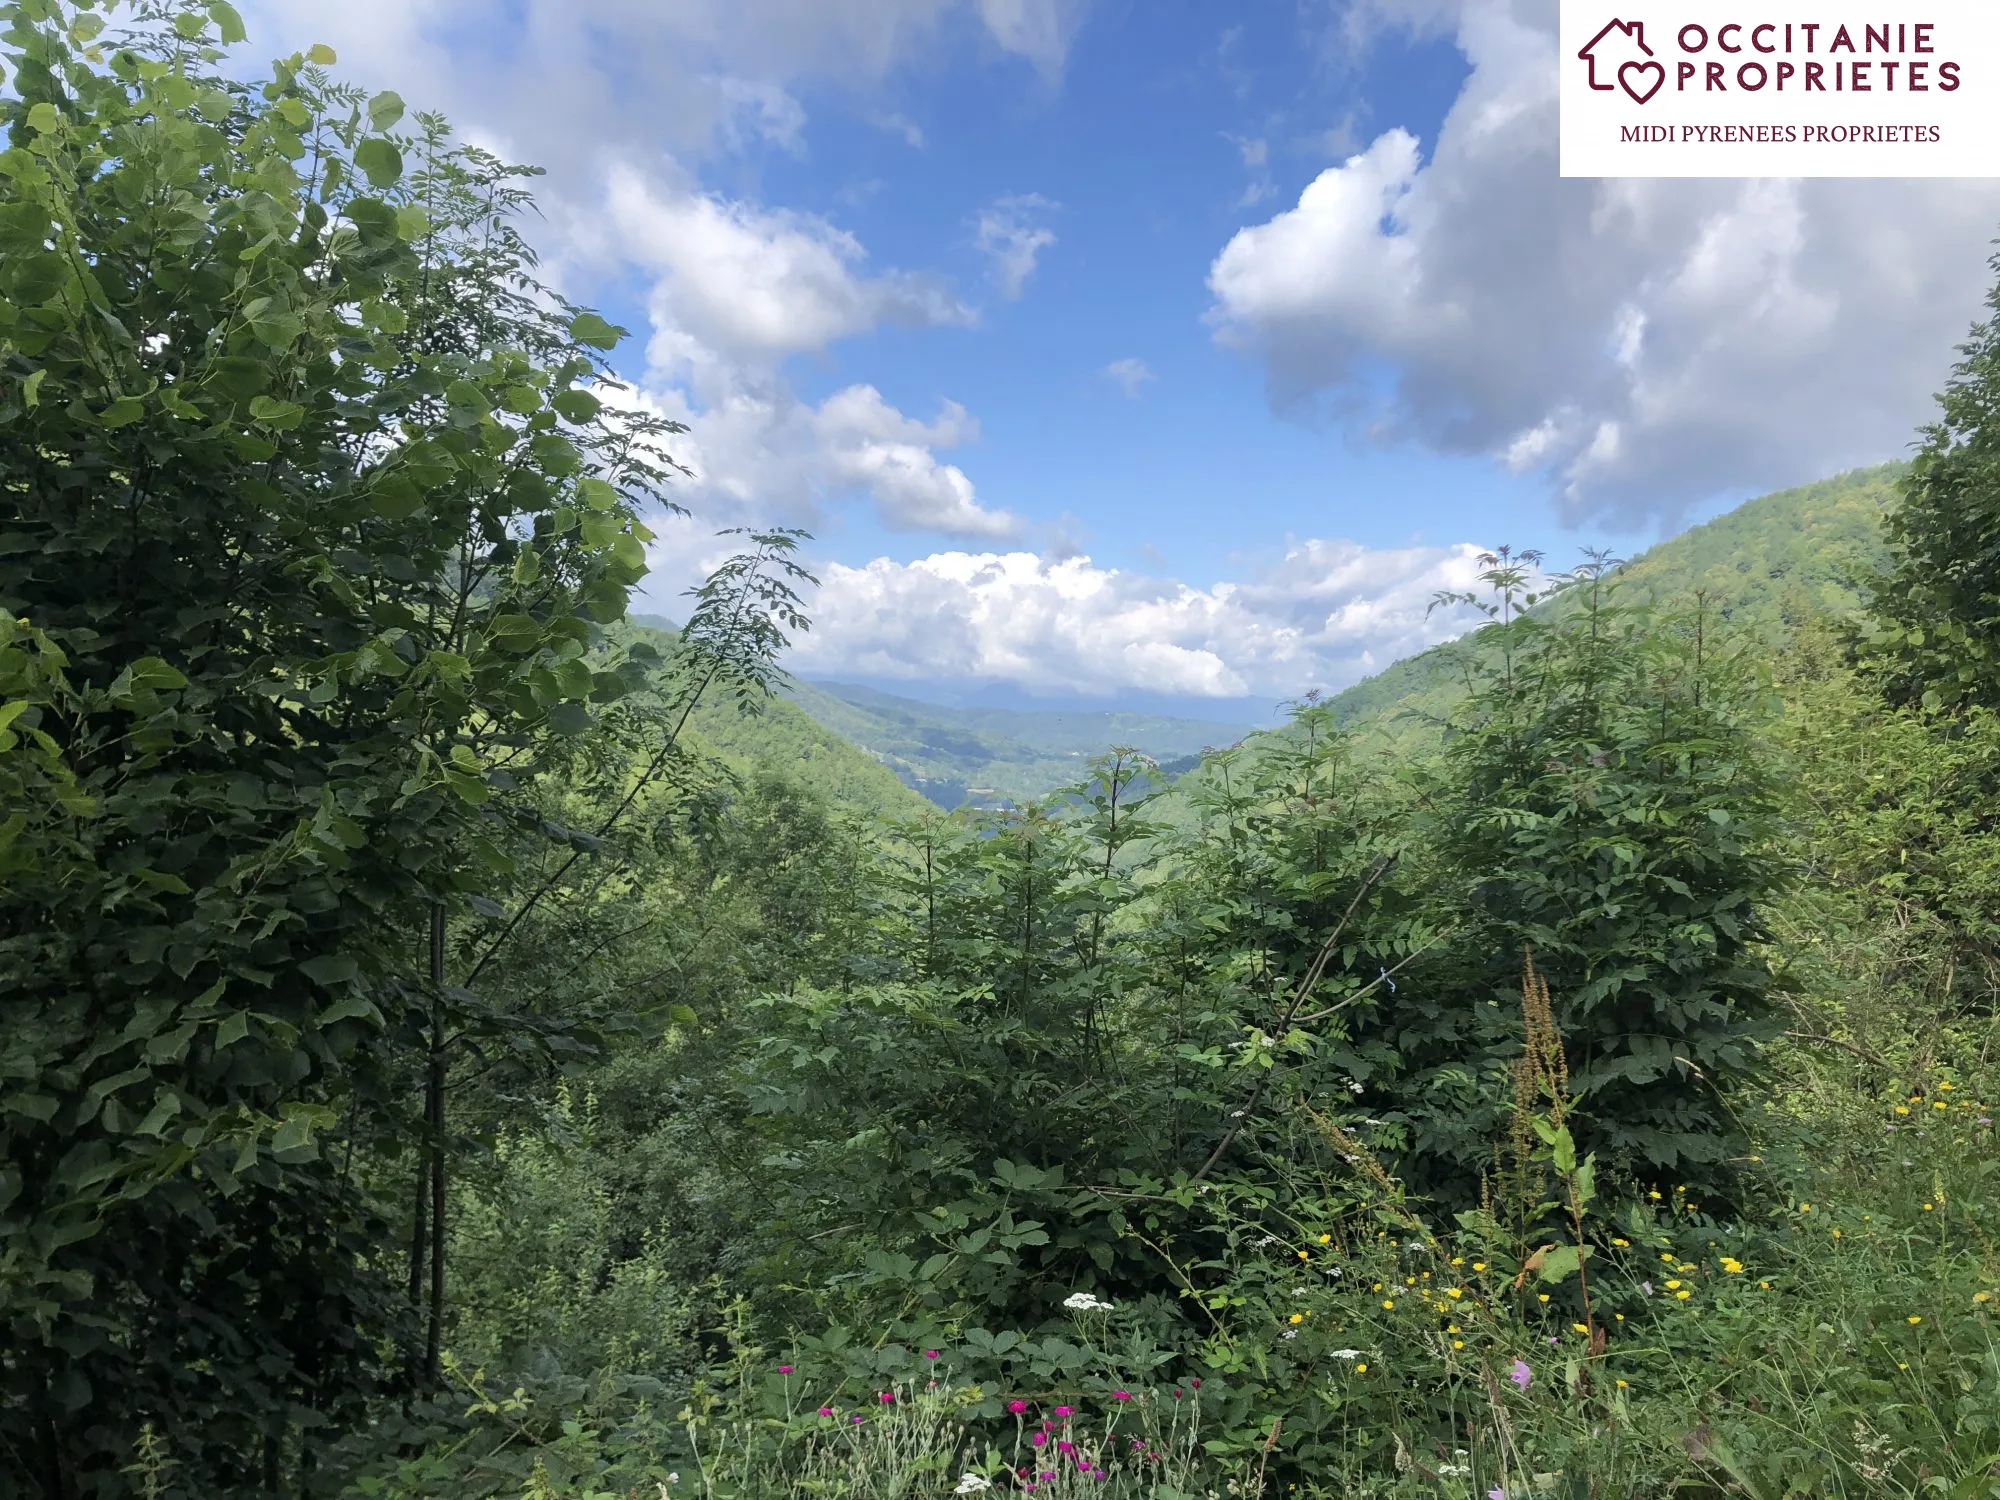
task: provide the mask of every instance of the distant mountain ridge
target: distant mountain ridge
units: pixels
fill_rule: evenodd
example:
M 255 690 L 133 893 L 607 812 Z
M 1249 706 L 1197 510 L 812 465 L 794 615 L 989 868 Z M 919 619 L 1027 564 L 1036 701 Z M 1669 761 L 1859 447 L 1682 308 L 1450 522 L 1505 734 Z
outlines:
M 1252 726 L 1129 712 L 1038 711 L 949 707 L 902 697 L 854 683 L 794 680 L 786 694 L 811 718 L 871 754 L 909 786 L 942 807 L 1026 802 L 1081 779 L 1088 760 L 1121 745 L 1138 749 L 1174 772 L 1192 767 L 1204 749 L 1224 747 L 1253 732 Z

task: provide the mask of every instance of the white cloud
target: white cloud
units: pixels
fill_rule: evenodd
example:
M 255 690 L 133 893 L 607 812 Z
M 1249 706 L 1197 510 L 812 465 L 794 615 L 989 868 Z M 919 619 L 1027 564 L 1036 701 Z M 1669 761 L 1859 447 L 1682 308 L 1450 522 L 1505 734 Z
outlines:
M 1128 357 L 1113 361 L 1100 372 L 1104 377 L 1119 387 L 1128 398 L 1137 398 L 1145 384 L 1155 381 L 1157 377 L 1144 360 L 1136 357 Z
M 1563 181 L 1556 175 L 1554 6 L 1547 0 L 1358 0 L 1340 11 L 1340 36 L 1359 47 L 1387 26 L 1452 27 L 1472 70 L 1427 159 L 1413 135 L 1393 128 L 1307 186 L 1295 207 L 1234 235 L 1209 274 L 1218 336 L 1261 360 L 1278 406 L 1325 405 L 1373 431 L 1548 474 L 1568 518 L 1674 522 L 1686 505 L 1725 490 L 1778 487 L 1903 450 L 1981 304 L 1988 240 L 2000 211 L 2000 182 L 1852 181 Z
M 1473 587 L 1479 567 L 1475 546 L 1373 550 L 1345 541 L 1310 540 L 1293 544 L 1279 563 L 1246 582 L 1218 582 L 1206 588 L 1097 565 L 1086 555 L 1054 560 L 1026 552 L 943 552 L 905 563 L 882 557 L 861 567 L 827 564 L 810 610 L 815 629 L 797 643 L 789 665 L 800 673 L 1014 685 L 1045 693 L 1106 694 L 1126 690 L 1195 697 L 1294 696 L 1315 687 L 1335 689 L 1466 628 L 1462 613 L 1428 613 L 1435 592 Z
M 989 275 L 995 286 L 1009 299 L 1018 298 L 1036 268 L 1041 252 L 1056 243 L 1056 235 L 1037 219 L 1059 206 L 1037 194 L 1005 196 L 978 214 L 975 227 L 978 248 L 990 259 Z

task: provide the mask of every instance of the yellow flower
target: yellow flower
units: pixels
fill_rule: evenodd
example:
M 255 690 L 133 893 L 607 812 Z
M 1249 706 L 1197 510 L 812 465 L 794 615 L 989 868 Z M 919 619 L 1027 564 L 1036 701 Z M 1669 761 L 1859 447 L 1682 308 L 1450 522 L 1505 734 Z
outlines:
M 1948 1104 L 1944 1101 L 1934 1101 L 1932 1105 L 1933 1110 L 1943 1111 L 1948 1109 Z
M 1628 1389 L 1628 1384 L 1624 1379 L 1619 1379 L 1615 1382 L 1617 1389 Z
M 1462 1257 L 1454 1257 L 1450 1260 L 1449 1264 L 1454 1267 L 1462 1266 L 1464 1262 Z
M 1625 1315 L 1621 1313 L 1615 1313 L 1614 1317 L 1616 1321 L 1621 1322 L 1625 1321 Z
M 1455 1339 L 1451 1341 L 1453 1350 L 1461 1350 L 1465 1347 L 1462 1339 Z
M 1719 1262 L 1726 1274 L 1741 1274 L 1743 1270 L 1742 1264 L 1732 1257 L 1723 1256 Z
M 1372 1289 L 1379 1292 L 1379 1291 L 1383 1290 L 1383 1283 L 1378 1281 L 1379 1282 L 1374 1283 Z
M 1573 1331 L 1581 1334 L 1590 1332 L 1586 1324 L 1578 1322 L 1572 1324 Z
M 1912 1326 L 1916 1326 L 1922 1322 L 1921 1316 L 1917 1315 L 1911 1315 L 1906 1318 L 1906 1323 Z
M 1772 1284 L 1767 1280 L 1760 1280 L 1759 1285 L 1760 1289 L 1769 1290 Z
M 1894 1111 L 1897 1115 L 1906 1116 L 1910 1113 L 1909 1106 L 1900 1104 L 1894 1107 Z
M 1330 1244 L 1331 1240 L 1330 1234 L 1324 1233 L 1318 1237 L 1318 1242 L 1322 1245 Z
M 1367 1373 L 1369 1367 L 1366 1363 L 1356 1364 L 1355 1369 L 1357 1374 L 1363 1374 Z
M 1686 1301 L 1691 1297 L 1691 1291 L 1684 1289 L 1675 1293 L 1676 1300 Z
M 1444 1294 L 1449 1298 L 1455 1300 L 1462 1298 L 1463 1294 L 1463 1289 L 1454 1287 L 1446 1289 Z
M 1538 1301 L 1544 1304 L 1549 1303 L 1550 1299 L 1549 1294 L 1538 1294 Z
M 1926 1202 L 1923 1206 L 1923 1212 L 1930 1212 L 1934 1211 L 1934 1204 Z
M 1488 1268 L 1485 1262 L 1474 1262 L 1472 1268 L 1476 1272 L 1483 1272 Z
M 1309 1260 L 1309 1252 L 1303 1249 L 1296 1252 L 1299 1259 L 1304 1260 Z
M 1842 1238 L 1842 1231 L 1837 1228 L 1831 1231 L 1831 1237 L 1837 1240 Z
M 1405 1283 L 1406 1286 L 1414 1287 L 1416 1284 L 1416 1278 L 1406 1278 Z
M 1461 1330 L 1457 1324 L 1452 1324 L 1447 1327 L 1447 1333 L 1452 1334 L 1458 1334 Z
M 1991 1292 L 1983 1290 L 1974 1294 L 1972 1301 L 1976 1304 L 1983 1304 L 1991 1300 L 1992 1296 Z
M 1385 1299 L 1381 1305 L 1385 1310 L 1393 1310 L 1396 1305 L 1394 1299 Z
M 1954 1085 L 1948 1081 L 1940 1081 L 1938 1087 L 1941 1091 L 1946 1092 L 1953 1091 Z
M 1657 1190 L 1649 1190 L 1648 1194 L 1648 1198 L 1653 1201 L 1660 1201 L 1662 1196 Z
M 1682 1282 L 1677 1279 L 1670 1279 L 1665 1282 L 1665 1286 L 1670 1290 L 1678 1289 L 1682 1286 Z
M 1681 1263 L 1675 1268 L 1682 1273 L 1692 1273 L 1698 1269 L 1694 1264 L 1688 1263 Z
M 1614 1238 L 1612 1242 L 1615 1247 L 1622 1248 L 1629 1248 L 1629 1241 L 1622 1238 Z
M 1663 1253 L 1660 1258 L 1665 1263 L 1670 1266 L 1675 1264 L 1677 1257 L 1671 1253 Z
M 1289 1321 L 1292 1325 L 1297 1325 L 1303 1322 L 1303 1314 L 1295 1313 L 1290 1316 Z
M 1798 1206 L 1801 1213 L 1809 1213 L 1813 1210 L 1810 1203 L 1803 1202 Z

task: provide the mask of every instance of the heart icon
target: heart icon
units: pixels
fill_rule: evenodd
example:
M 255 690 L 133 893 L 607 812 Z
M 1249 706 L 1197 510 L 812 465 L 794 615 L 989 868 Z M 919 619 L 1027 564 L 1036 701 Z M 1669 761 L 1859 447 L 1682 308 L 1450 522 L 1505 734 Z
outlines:
M 1656 61 L 1645 62 L 1629 61 L 1620 66 L 1617 76 L 1619 84 L 1636 103 L 1643 105 L 1659 92 L 1664 83 L 1665 73 L 1663 65 Z M 1647 81 L 1647 86 L 1641 87 L 1635 83 L 1635 78 Z

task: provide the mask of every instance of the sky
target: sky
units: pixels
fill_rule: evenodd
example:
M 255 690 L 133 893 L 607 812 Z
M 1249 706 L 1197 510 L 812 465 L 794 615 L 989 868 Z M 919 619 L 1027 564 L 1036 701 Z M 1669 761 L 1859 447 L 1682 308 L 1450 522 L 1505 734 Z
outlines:
M 730 525 L 800 525 L 819 584 L 791 669 L 945 701 L 1115 703 L 1228 719 L 1359 679 L 1477 619 L 1431 602 L 1474 583 L 1480 551 L 1504 543 L 1543 550 L 1556 569 L 1599 547 L 1625 556 L 1750 496 L 1906 454 L 1987 292 L 2000 182 L 1560 180 L 1557 175 L 1555 0 L 257 0 L 241 7 L 264 54 L 328 42 L 344 77 L 447 113 L 466 138 L 547 169 L 531 234 L 556 285 L 633 331 L 614 358 L 635 399 L 685 423 L 683 519 L 660 525 L 645 610 L 673 616 Z

